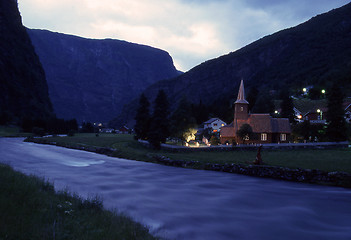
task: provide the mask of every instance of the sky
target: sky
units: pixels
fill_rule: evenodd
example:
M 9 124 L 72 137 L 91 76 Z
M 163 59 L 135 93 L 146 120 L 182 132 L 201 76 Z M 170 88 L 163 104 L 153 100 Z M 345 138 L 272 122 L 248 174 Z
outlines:
M 109 38 L 123 40 L 130 42 L 147 45 L 165 50 L 172 56 L 174 63 L 178 70 L 186 71 L 205 61 L 237 50 L 258 39 L 283 29 L 295 26 L 317 15 L 342 6 L 350 2 L 350 0 L 18 0 L 19 8 L 21 13 L 23 25 L 29 28 L 42 29 L 89 38 L 100 39 Z

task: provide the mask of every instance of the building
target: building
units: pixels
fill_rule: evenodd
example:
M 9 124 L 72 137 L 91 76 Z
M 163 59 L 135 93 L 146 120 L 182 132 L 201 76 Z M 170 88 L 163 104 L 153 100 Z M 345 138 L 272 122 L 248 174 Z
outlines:
M 237 132 L 244 124 L 248 124 L 252 127 L 253 133 L 251 139 L 248 138 L 244 140 L 247 143 L 281 143 L 288 142 L 291 134 L 291 129 L 289 121 L 287 118 L 273 118 L 268 114 L 252 114 L 248 112 L 248 103 L 245 98 L 244 85 L 242 80 L 241 82 L 237 99 L 235 102 L 234 118 L 232 123 L 228 125 L 221 128 L 220 137 L 221 144 L 230 143 L 242 143 L 242 140 L 237 136 Z
M 220 132 L 221 127 L 228 125 L 225 122 L 218 118 L 212 118 L 202 124 L 204 124 L 204 129 L 210 129 L 208 128 L 212 129 L 213 132 Z

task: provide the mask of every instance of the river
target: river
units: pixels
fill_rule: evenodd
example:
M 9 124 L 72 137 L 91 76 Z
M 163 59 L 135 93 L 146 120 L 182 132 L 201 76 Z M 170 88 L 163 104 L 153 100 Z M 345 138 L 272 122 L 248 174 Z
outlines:
M 148 226 L 153 234 L 170 239 L 211 240 L 215 239 L 258 240 L 263 239 L 270 240 L 295 239 L 314 240 L 351 240 L 351 189 L 304 184 L 258 178 L 227 173 L 177 168 L 149 163 L 113 158 L 93 153 L 47 145 L 40 145 L 32 143 L 26 143 L 18 138 L 0 138 L 0 162 L 11 165 L 15 169 L 24 173 L 37 175 L 45 178 L 54 183 L 56 190 L 67 189 L 84 197 L 99 195 L 103 198 L 105 208 L 122 211 L 136 220 Z

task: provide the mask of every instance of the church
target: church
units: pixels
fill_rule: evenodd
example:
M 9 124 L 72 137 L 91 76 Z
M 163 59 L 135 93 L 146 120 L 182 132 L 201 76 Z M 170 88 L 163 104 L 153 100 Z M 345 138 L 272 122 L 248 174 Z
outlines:
M 249 124 L 253 131 L 251 138 L 247 137 L 245 140 L 245 143 L 254 143 L 258 144 L 271 143 L 285 143 L 289 142 L 290 137 L 291 133 L 291 129 L 289 121 L 287 118 L 273 118 L 268 114 L 255 114 L 249 113 L 248 109 L 249 103 L 245 100 L 244 84 L 242 79 L 241 82 L 237 98 L 235 102 L 234 119 L 232 123 L 221 128 L 220 135 L 220 140 L 221 144 L 231 143 L 235 143 L 239 144 L 242 143 L 242 139 L 237 136 L 237 131 L 245 124 Z

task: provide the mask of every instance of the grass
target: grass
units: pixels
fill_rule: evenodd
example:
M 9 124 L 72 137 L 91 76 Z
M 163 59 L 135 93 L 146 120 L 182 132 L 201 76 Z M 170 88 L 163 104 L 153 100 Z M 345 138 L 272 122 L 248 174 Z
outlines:
M 182 152 L 176 153 L 163 150 L 159 151 L 152 150 L 143 146 L 133 139 L 133 135 L 113 134 L 100 134 L 99 138 L 93 134 L 77 134 L 72 137 L 56 137 L 45 139 L 48 141 L 75 144 L 83 144 L 93 146 L 114 148 L 118 150 L 114 156 L 128 159 L 132 159 L 142 161 L 152 161 L 151 155 L 162 155 L 174 160 L 197 161 L 201 163 L 230 163 L 251 164 L 255 159 L 256 155 L 256 151 L 247 151 L 211 152 Z M 291 168 L 316 169 L 327 171 L 342 171 L 351 173 L 351 148 L 345 149 L 310 149 L 288 150 L 262 150 L 261 154 L 264 162 L 267 165 L 287 167 Z
M 30 133 L 25 133 L 21 132 L 19 127 L 5 126 L 0 126 L 0 137 L 27 137 L 33 135 Z
M 66 192 L 62 192 L 56 193 L 53 186 L 48 182 L 33 176 L 27 176 L 17 172 L 6 165 L 0 164 L 0 239 L 14 239 L 18 240 L 25 239 L 114 239 L 156 239 L 150 235 L 147 228 L 125 216 L 121 214 L 117 214 L 103 209 L 102 203 L 97 197 L 89 200 L 83 200 L 77 196 L 73 196 Z

